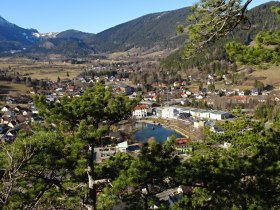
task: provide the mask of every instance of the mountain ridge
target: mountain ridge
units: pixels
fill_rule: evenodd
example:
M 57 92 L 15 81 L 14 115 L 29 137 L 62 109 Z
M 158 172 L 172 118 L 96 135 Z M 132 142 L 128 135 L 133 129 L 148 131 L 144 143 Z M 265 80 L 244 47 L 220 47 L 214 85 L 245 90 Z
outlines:
M 40 34 L 36 29 L 24 29 L 0 17 L 0 53 L 7 52 L 10 50 L 21 50 L 23 54 L 29 53 L 33 54 L 40 53 L 46 54 L 53 53 L 59 53 L 71 56 L 77 56 L 80 54 L 86 56 L 95 53 L 110 53 L 120 51 L 126 51 L 133 48 L 137 48 L 140 52 L 147 51 L 173 50 L 177 48 L 182 47 L 186 39 L 186 35 L 177 35 L 176 31 L 178 24 L 184 24 L 186 27 L 186 18 L 191 12 L 191 7 L 185 7 L 180 9 L 149 14 L 140 17 L 120 24 L 96 34 L 88 33 L 72 29 L 60 32 L 54 34 L 50 33 L 44 33 Z M 268 12 L 270 5 L 275 4 L 280 4 L 279 2 L 272 1 L 267 3 L 257 6 Z M 252 17 L 259 20 L 258 14 L 253 14 Z M 264 25 L 261 29 L 267 29 L 263 20 Z M 27 50 L 22 51 L 23 47 Z M 250 11 L 254 10 L 253 7 Z

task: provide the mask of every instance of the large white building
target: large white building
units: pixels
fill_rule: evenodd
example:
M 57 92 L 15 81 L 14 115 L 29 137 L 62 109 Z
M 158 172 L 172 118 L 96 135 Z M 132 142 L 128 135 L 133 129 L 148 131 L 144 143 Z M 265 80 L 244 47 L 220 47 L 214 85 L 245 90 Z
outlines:
M 200 118 L 207 119 L 211 118 L 210 117 L 210 111 L 209 111 L 204 110 L 200 112 Z
M 189 114 L 194 118 L 199 119 L 203 119 L 208 120 L 206 119 L 215 120 L 221 120 L 225 119 L 230 118 L 231 114 L 227 112 L 215 110 L 198 109 L 196 108 L 185 107 L 183 108 L 178 108 L 179 112 L 181 113 L 185 113 Z
M 176 108 L 172 107 L 165 107 L 162 111 L 162 118 L 177 119 L 177 118 L 179 114 L 179 112 Z

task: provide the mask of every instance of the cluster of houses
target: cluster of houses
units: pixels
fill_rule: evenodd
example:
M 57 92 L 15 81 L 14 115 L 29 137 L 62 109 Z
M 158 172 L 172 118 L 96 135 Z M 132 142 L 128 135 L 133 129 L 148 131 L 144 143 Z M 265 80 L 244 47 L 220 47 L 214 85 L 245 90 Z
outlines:
M 8 142 L 12 142 L 16 137 L 19 130 L 23 129 L 27 131 L 30 129 L 30 123 L 35 121 L 39 121 L 41 120 L 39 116 L 38 115 L 38 111 L 31 103 L 29 107 L 26 107 L 16 106 L 12 107 L 7 105 L 1 108 L 0 117 L 0 140 L 3 141 Z
M 83 77 L 78 77 L 72 80 L 68 78 L 63 78 L 59 80 L 61 81 L 55 82 L 51 81 L 47 81 L 48 88 L 31 88 L 29 92 L 30 94 L 34 94 L 45 95 L 47 101 L 52 102 L 59 101 L 59 98 L 64 96 L 79 97 L 84 93 L 85 89 L 93 84 L 98 81 L 99 81 L 99 77 L 94 78 L 87 76 Z M 112 91 L 122 93 L 126 95 L 130 95 L 134 92 L 134 88 L 130 86 L 121 83 L 117 85 L 112 85 Z
M 138 155 L 140 151 L 142 146 L 140 143 L 128 144 L 127 140 L 122 142 L 118 143 L 114 146 L 108 145 L 110 146 L 102 147 L 98 147 L 94 148 L 94 160 L 98 163 L 102 162 L 112 157 L 117 153 L 126 153 Z M 192 148 L 188 144 L 192 141 L 188 138 L 179 138 L 177 139 L 176 139 L 174 156 L 175 155 L 177 155 L 183 158 L 187 156 L 192 150 Z

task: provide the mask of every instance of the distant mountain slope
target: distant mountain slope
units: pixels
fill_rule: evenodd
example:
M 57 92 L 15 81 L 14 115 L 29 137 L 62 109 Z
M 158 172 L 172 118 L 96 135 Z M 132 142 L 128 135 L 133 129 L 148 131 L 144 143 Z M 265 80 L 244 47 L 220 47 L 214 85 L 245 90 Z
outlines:
M 33 33 L 38 33 L 38 31 L 34 29 L 25 29 L 18 26 L 9 22 L 3 18 L 1 16 L 0 18 L 0 51 L 21 50 L 21 49 L 31 45 L 32 44 L 36 41 L 36 37 L 33 36 Z
M 121 51 L 125 51 L 134 48 L 144 51 L 172 50 L 182 46 L 186 39 L 186 35 L 176 36 L 177 25 L 182 24 L 186 25 L 186 17 L 191 14 L 191 8 L 187 7 L 178 10 L 156 13 L 147 15 L 116 26 L 97 34 L 86 33 L 75 30 L 69 30 L 58 33 L 52 33 L 40 34 L 34 29 L 24 29 L 16 25 L 11 23 L 0 17 L 0 53 L 12 50 L 20 50 L 27 48 L 23 53 L 42 54 L 57 53 L 72 56 L 85 56 L 94 53 L 101 53 Z M 262 5 L 251 10 L 249 14 L 252 24 L 252 28 L 248 31 L 238 31 L 215 45 L 209 52 L 219 58 L 225 56 L 223 49 L 224 43 L 229 40 L 236 40 L 245 43 L 249 43 L 259 30 L 266 30 L 279 28 L 280 24 L 272 17 L 271 6 L 280 4 L 279 2 L 271 2 Z M 183 62 L 178 54 L 169 59 L 167 63 L 171 66 L 173 61 L 178 64 Z M 195 62 L 199 63 L 206 58 L 198 58 Z M 213 52 L 214 48 L 219 50 Z
M 93 37 L 94 35 L 94 34 L 82 32 L 77 30 L 71 29 L 69 30 L 68 30 L 58 33 L 56 37 L 59 38 L 67 38 L 65 39 L 69 38 L 82 39 L 86 39 L 90 37 Z
M 175 47 L 182 43 L 182 37 L 180 36 L 174 39 L 176 35 L 176 31 L 177 25 L 185 23 L 186 18 L 190 13 L 190 7 L 186 7 L 178 10 L 163 12 L 152 14 L 147 15 L 125 23 L 121 24 L 97 34 L 94 40 L 96 44 L 97 50 L 105 52 L 120 51 L 124 51 L 129 49 L 133 47 L 137 47 L 142 48 L 146 50 L 152 48 L 161 48 Z
M 62 54 L 68 56 L 86 56 L 92 53 L 96 53 L 96 51 L 95 47 L 93 43 L 88 43 L 85 41 L 92 38 L 96 35 L 92 34 L 83 32 L 76 30 L 71 29 L 71 30 L 64 31 L 57 34 L 55 37 L 47 39 L 42 39 L 26 50 L 27 53 L 43 53 L 47 54 L 51 53 Z

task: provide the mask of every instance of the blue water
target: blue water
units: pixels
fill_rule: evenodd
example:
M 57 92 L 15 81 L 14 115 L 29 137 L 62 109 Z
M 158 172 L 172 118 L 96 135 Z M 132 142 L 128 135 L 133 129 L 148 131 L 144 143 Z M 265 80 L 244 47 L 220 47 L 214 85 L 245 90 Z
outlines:
M 141 142 L 146 142 L 150 137 L 154 137 L 157 142 L 163 142 L 167 140 L 167 138 L 173 135 L 177 137 L 178 138 L 183 137 L 181 134 L 171 129 L 164 127 L 160 125 L 156 125 L 144 123 L 139 123 L 135 126 L 137 130 L 138 129 L 135 134 L 135 139 Z

